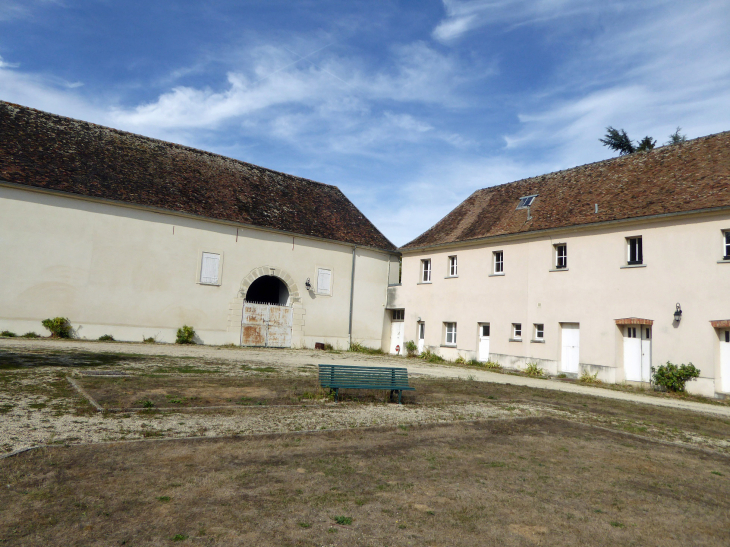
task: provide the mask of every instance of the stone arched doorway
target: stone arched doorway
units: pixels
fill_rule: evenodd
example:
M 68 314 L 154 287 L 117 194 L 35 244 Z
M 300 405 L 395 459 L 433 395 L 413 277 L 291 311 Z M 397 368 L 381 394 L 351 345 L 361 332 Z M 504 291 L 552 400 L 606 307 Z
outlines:
M 289 274 L 278 268 L 262 267 L 254 270 L 242 281 L 238 296 L 241 300 L 241 345 L 246 346 L 281 347 L 291 347 L 292 341 L 294 306 L 301 307 L 301 299 L 296 285 Z

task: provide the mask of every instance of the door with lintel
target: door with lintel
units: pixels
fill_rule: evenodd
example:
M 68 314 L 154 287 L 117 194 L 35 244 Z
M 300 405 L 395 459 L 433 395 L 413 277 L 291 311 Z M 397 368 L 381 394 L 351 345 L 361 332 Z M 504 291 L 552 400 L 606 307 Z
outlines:
M 624 365 L 625 379 L 628 381 L 649 382 L 651 377 L 651 327 L 639 325 L 629 325 L 624 327 L 623 339 L 624 349 Z
M 481 362 L 485 362 L 489 361 L 490 345 L 490 323 L 484 323 L 479 325 L 479 343 L 478 360 Z
M 724 329 L 720 331 L 720 360 L 721 392 L 730 393 L 730 329 Z
M 419 354 L 423 353 L 425 345 L 425 322 L 418 322 L 418 334 L 417 349 Z

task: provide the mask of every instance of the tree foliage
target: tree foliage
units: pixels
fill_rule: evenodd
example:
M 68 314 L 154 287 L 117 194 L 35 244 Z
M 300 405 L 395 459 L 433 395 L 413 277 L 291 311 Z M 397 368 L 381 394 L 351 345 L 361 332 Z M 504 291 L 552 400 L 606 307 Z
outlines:
M 630 154 L 636 151 L 636 149 L 624 129 L 618 130 L 609 125 L 606 129 L 606 133 L 605 137 L 599 140 L 605 145 L 615 151 L 618 151 L 620 155 Z
M 667 145 L 672 145 L 682 143 L 687 141 L 686 135 L 680 133 L 681 127 L 678 126 L 674 133 L 669 136 L 669 141 L 666 142 Z
M 656 144 L 656 140 L 651 138 L 650 136 L 646 136 L 640 141 L 639 141 L 635 151 L 639 152 L 652 150 Z
M 684 392 L 686 382 L 698 378 L 701 372 L 691 363 L 678 365 L 668 362 L 664 365 L 661 365 L 657 370 L 652 366 L 653 380 L 656 385 L 665 387 L 668 391 L 679 392 Z

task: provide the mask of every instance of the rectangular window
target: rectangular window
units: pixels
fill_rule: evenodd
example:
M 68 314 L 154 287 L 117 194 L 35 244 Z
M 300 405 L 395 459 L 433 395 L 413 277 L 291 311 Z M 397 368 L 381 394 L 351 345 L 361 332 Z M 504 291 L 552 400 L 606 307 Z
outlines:
M 555 247 L 555 255 L 556 259 L 555 266 L 556 269 L 567 269 L 567 244 L 556 244 Z
M 537 340 L 543 340 L 544 338 L 544 324 L 534 324 L 534 339 Z
M 456 323 L 445 323 L 445 345 L 456 345 Z
M 215 285 L 219 284 L 219 275 L 220 255 L 218 254 L 204 252 L 202 256 L 200 278 L 200 283 L 205 284 L 211 284 Z
M 481 336 L 484 337 L 489 337 L 490 335 L 490 325 L 488 324 L 482 324 L 481 327 Z
M 730 343 L 730 330 L 726 330 L 725 333 L 725 342 Z
M 457 257 L 455 256 L 450 256 L 449 259 L 449 271 L 448 275 L 451 277 L 456 277 L 457 275 Z
M 392 321 L 396 322 L 397 321 L 404 321 L 404 310 L 402 309 L 400 310 L 392 310 Z
M 493 274 L 500 274 L 504 273 L 503 265 L 503 251 L 493 251 Z
M 513 331 L 513 339 L 517 339 L 517 340 L 521 339 L 522 335 L 521 323 L 514 323 L 513 325 L 512 323 Z
M 730 260 L 730 230 L 724 232 L 724 260 Z
M 420 324 L 419 322 L 419 340 L 424 340 L 425 338 L 425 323 L 421 322 Z
M 421 269 L 422 271 L 421 282 L 426 283 L 431 283 L 431 259 L 425 259 L 421 261 Z
M 627 238 L 628 264 L 631 265 L 636 265 L 643 264 L 643 254 L 642 237 L 633 237 L 631 238 Z
M 318 268 L 317 283 L 317 293 L 323 295 L 331 295 L 331 270 L 322 268 Z
M 630 338 L 635 338 L 637 337 L 636 328 L 634 327 L 627 327 L 627 337 Z

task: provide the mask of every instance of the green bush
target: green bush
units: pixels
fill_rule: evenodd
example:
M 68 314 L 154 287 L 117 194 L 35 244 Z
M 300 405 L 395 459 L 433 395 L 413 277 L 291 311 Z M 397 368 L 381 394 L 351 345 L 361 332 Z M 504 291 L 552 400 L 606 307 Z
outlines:
M 602 384 L 602 381 L 597 378 L 598 372 L 597 372 L 592 375 L 587 372 L 588 371 L 583 371 L 578 381 L 582 383 L 587 384 L 597 385 Z
M 410 340 L 406 342 L 405 343 L 405 347 L 407 354 L 408 357 L 412 357 L 416 356 L 418 352 L 418 347 L 417 345 L 414 341 Z
M 15 337 L 17 336 L 16 333 L 6 330 L 1 332 L 0 331 L 0 336 L 5 337 Z
M 465 358 L 462 356 L 460 354 L 454 362 L 456 364 L 466 364 L 467 362 Z
M 541 377 L 545 374 L 543 369 L 539 367 L 536 362 L 528 362 L 526 368 L 524 371 L 528 376 L 535 377 Z
M 71 338 L 73 333 L 69 318 L 57 317 L 52 319 L 46 319 L 42 321 L 42 326 L 52 333 L 52 338 Z
M 193 338 L 195 337 L 195 332 L 193 327 L 187 325 L 183 325 L 182 327 L 178 329 L 176 339 L 176 344 L 194 344 Z
M 383 354 L 383 351 L 379 348 L 371 348 L 364 345 L 358 342 L 350 342 L 350 345 L 348 351 L 369 354 Z
M 485 362 L 480 362 L 478 363 L 479 365 L 488 369 L 497 370 L 501 370 L 503 366 L 496 362 L 489 360 Z
M 143 342 L 152 344 L 156 343 L 156 341 L 154 337 L 144 337 L 143 335 Z
M 114 337 L 112 335 L 106 334 L 101 336 L 97 339 L 100 341 L 115 341 Z
M 658 369 L 652 368 L 653 382 L 657 385 L 665 387 L 668 391 L 677 392 L 684 392 L 686 382 L 695 379 L 700 376 L 700 372 L 691 362 L 688 364 L 682 364 L 678 366 L 668 361 L 665 365 L 661 365 Z
M 28 339 L 37 338 L 41 338 L 39 337 L 41 336 L 34 332 L 27 332 L 20 337 L 25 338 L 30 338 Z
M 441 363 L 446 361 L 442 357 L 437 354 L 433 353 L 429 350 L 425 350 L 420 356 L 421 358 L 430 363 Z

